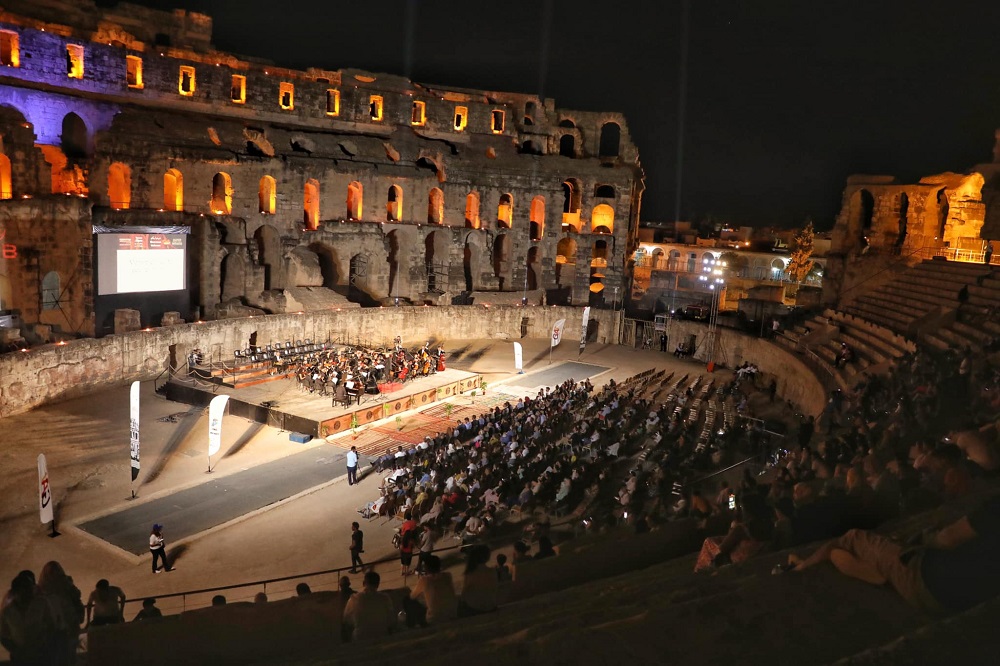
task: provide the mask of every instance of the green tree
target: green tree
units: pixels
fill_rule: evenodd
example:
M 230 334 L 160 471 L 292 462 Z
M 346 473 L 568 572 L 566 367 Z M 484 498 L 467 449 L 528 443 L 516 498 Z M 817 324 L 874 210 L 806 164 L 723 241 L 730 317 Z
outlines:
M 740 275 L 740 273 L 748 268 L 749 262 L 745 255 L 730 251 L 722 253 L 719 258 L 725 265 L 724 272 L 727 277 Z
M 808 219 L 806 224 L 794 238 L 790 261 L 787 266 L 786 271 L 790 278 L 797 283 L 801 283 L 813 268 L 814 262 L 810 259 L 814 249 L 814 239 L 815 235 L 812 220 Z

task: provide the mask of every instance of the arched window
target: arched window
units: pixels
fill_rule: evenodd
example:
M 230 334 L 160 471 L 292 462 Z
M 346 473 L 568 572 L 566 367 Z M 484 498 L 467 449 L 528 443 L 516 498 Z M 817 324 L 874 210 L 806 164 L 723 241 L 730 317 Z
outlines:
M 211 209 L 213 214 L 220 215 L 229 215 L 232 211 L 232 195 L 233 191 L 230 177 L 227 173 L 219 172 L 213 178 L 212 188 Z
M 303 215 L 303 220 L 306 228 L 313 230 L 318 228 L 320 216 L 320 195 L 319 182 L 315 179 L 309 179 L 304 186 Z
M 361 183 L 357 181 L 353 181 L 348 186 L 347 209 L 347 216 L 349 220 L 361 220 L 363 209 L 362 205 L 363 195 L 363 189 Z
M 559 143 L 559 152 L 560 156 L 571 157 L 571 158 L 576 156 L 575 149 L 575 137 L 571 134 L 565 134 L 561 136 Z
M 258 192 L 259 204 L 259 212 L 263 214 L 274 214 L 276 209 L 276 180 L 267 174 L 260 179 Z
M 594 194 L 595 198 L 614 198 L 616 193 L 614 186 L 610 185 L 596 185 Z
M 76 114 L 71 112 L 64 117 L 62 122 L 61 143 L 61 147 L 64 154 L 68 158 L 73 159 L 86 157 L 88 153 L 88 132 L 87 127 L 83 120 Z
M 0 199 L 11 199 L 13 195 L 12 192 L 12 187 L 11 164 L 9 159 L 6 155 L 0 154 Z
M 595 206 L 592 214 L 591 229 L 592 233 L 596 233 L 609 234 L 613 233 L 614 223 L 614 209 L 610 206 L 606 204 Z
M 497 224 L 498 228 L 512 229 L 513 205 L 512 197 L 509 193 L 505 193 L 500 197 L 497 215 Z
M 42 310 L 51 310 L 57 308 L 60 300 L 60 277 L 58 273 L 54 271 L 50 271 L 42 278 L 41 293 L 41 304 Z
M 601 129 L 600 135 L 599 152 L 599 157 L 618 157 L 620 148 L 620 126 L 616 123 L 610 122 L 604 124 Z
M 543 238 L 545 222 L 545 199 L 541 196 L 537 196 L 532 199 L 530 210 L 530 237 L 532 241 L 539 241 Z
M 576 179 L 569 179 L 562 184 L 564 199 L 562 222 L 563 230 L 567 231 L 580 232 L 581 183 Z
M 427 223 L 437 225 L 443 224 L 444 206 L 444 198 L 442 190 L 438 188 L 432 188 L 429 193 L 428 200 L 428 206 Z
M 180 171 L 172 168 L 166 171 L 164 175 L 164 210 L 171 211 L 183 211 L 183 177 Z
M 388 222 L 399 222 L 402 217 L 403 193 L 401 188 L 397 185 L 393 185 L 388 189 L 387 202 L 387 216 L 386 218 Z
M 131 169 L 126 165 L 119 162 L 115 162 L 110 165 L 108 175 L 108 193 L 110 204 L 113 208 L 120 209 L 127 209 L 130 207 L 131 189 Z
M 591 267 L 607 267 L 608 245 L 607 240 L 597 240 L 594 244 L 592 251 Z M 659 259 L 662 255 L 662 251 L 658 248 L 653 252 L 654 264 L 658 263 Z
M 480 199 L 478 193 L 472 192 L 467 195 L 466 201 L 465 218 L 465 224 L 466 228 L 478 229 L 481 225 L 480 216 Z
M 525 111 L 524 115 L 523 124 L 527 126 L 530 126 L 534 124 L 534 118 L 536 110 L 536 104 L 531 101 L 525 103 Z

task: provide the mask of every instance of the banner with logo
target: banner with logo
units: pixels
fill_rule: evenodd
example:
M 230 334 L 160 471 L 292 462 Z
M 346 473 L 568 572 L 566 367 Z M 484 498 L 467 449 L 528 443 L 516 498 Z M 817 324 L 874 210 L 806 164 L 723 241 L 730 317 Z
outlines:
M 514 350 L 514 360 L 515 368 L 519 373 L 523 371 L 523 354 L 522 345 L 517 342 L 513 342 Z
M 223 415 L 230 396 L 228 395 L 219 395 L 211 400 L 209 407 L 209 446 L 208 451 L 209 457 L 219 452 L 221 445 L 221 431 Z
M 554 323 L 551 334 L 551 347 L 558 346 L 561 341 L 566 321 L 565 319 L 560 319 Z
M 44 524 L 54 521 L 54 517 L 52 496 L 47 469 L 45 454 L 39 454 L 37 461 L 39 485 L 38 491 L 40 518 L 40 522 Z
M 139 394 L 140 386 L 140 381 L 135 381 L 131 384 L 130 391 L 130 446 L 131 468 L 131 479 L 134 483 L 138 476 L 140 471 L 140 441 L 139 430 L 140 408 L 140 398 Z
M 591 308 L 587 305 L 583 310 L 580 339 L 580 348 L 579 352 L 581 355 L 584 351 L 587 343 L 587 335 L 590 313 Z

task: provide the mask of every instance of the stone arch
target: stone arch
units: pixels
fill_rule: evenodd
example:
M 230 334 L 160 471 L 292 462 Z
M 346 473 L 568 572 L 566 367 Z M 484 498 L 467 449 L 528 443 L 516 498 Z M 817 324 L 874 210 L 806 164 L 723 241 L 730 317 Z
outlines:
M 499 289 L 503 292 L 510 267 L 510 250 L 511 242 L 509 234 L 498 234 L 494 240 L 492 256 L 491 257 L 494 275 L 499 280 Z
M 386 256 L 386 262 L 388 265 L 388 285 L 389 295 L 396 298 L 400 298 L 401 283 L 400 260 L 401 246 L 399 233 L 395 230 L 391 230 L 386 236 L 385 242 L 388 249 Z
M 120 162 L 113 162 L 110 166 L 108 172 L 108 196 L 111 207 L 117 209 L 126 209 L 130 208 L 131 195 L 131 168 Z
M 442 225 L 444 213 L 444 197 L 443 192 L 440 188 L 434 187 L 429 191 L 428 202 L 427 223 L 433 225 Z
M 591 254 L 591 267 L 603 268 L 607 268 L 607 260 L 609 253 L 608 242 L 604 239 L 599 239 L 594 242 Z M 654 264 L 662 255 L 662 251 L 658 248 L 653 252 Z
M 575 137 L 571 134 L 564 134 L 560 137 L 559 144 L 559 155 L 572 158 L 576 156 L 575 147 Z
M 562 227 L 564 232 L 574 232 L 579 233 L 580 229 L 580 213 L 582 202 L 582 184 L 577 178 L 570 178 L 562 183 L 562 188 L 564 200 L 563 205 Z
M 595 198 L 609 198 L 613 199 L 616 195 L 616 191 L 614 185 L 603 184 L 595 186 L 594 194 Z
M 426 291 L 431 292 L 443 292 L 446 285 L 440 283 L 440 279 L 448 274 L 448 251 L 450 235 L 448 231 L 432 231 L 425 236 L 424 260 L 427 278 Z
M 339 258 L 335 247 L 327 243 L 315 242 L 308 245 L 308 249 L 317 256 L 323 287 L 333 290 L 342 284 L 341 274 L 342 270 L 339 264 Z
M 41 310 L 53 310 L 59 307 L 61 292 L 61 279 L 59 273 L 55 271 L 49 271 L 43 277 L 41 283 Z
M 389 187 L 387 194 L 386 213 L 386 222 L 399 222 L 402 220 L 403 202 L 403 192 L 400 186 L 394 184 Z
M 904 245 L 907 232 L 909 207 L 909 197 L 905 192 L 901 192 L 898 198 L 898 235 L 895 244 L 898 248 Z
M 378 305 L 378 301 L 371 294 L 374 281 L 371 274 L 372 266 L 370 258 L 366 253 L 357 253 L 352 256 L 349 263 L 348 288 L 348 300 L 368 307 Z
M 318 228 L 320 216 L 320 186 L 318 180 L 314 179 L 308 179 L 304 186 L 303 213 L 303 221 L 306 229 L 314 230 Z
M 936 192 L 937 216 L 935 232 L 937 239 L 943 243 L 945 239 L 945 235 L 950 209 L 947 193 L 944 187 Z
M 69 112 L 63 118 L 60 138 L 62 151 L 68 159 L 82 159 L 87 157 L 89 153 L 89 132 L 86 124 L 80 116 L 73 112 Z
M 465 224 L 466 228 L 475 229 L 479 229 L 481 225 L 480 212 L 480 198 L 478 192 L 471 192 L 466 196 Z
M 770 271 L 771 275 L 769 276 L 771 279 L 780 281 L 785 270 L 786 266 L 785 261 L 779 258 L 775 258 L 770 263 Z
M 874 212 L 874 197 L 871 192 L 865 189 L 860 189 L 852 195 L 850 205 L 849 232 L 851 238 L 861 241 L 868 235 L 871 229 Z
M 12 186 L 12 176 L 11 163 L 8 157 L 4 154 L 0 153 L 0 200 L 10 199 L 13 197 Z
M 178 169 L 170 168 L 164 174 L 163 184 L 164 194 L 164 210 L 171 211 L 183 211 L 183 175 Z
M 558 286 L 572 286 L 573 280 L 575 273 L 577 250 L 577 242 L 573 239 L 569 237 L 564 237 L 557 245 L 557 250 L 555 267 L 556 277 L 556 282 Z
M 513 216 L 513 199 L 511 193 L 506 193 L 500 196 L 497 214 L 497 229 L 511 229 Z
M 562 128 L 571 129 L 575 128 L 576 126 L 575 122 L 571 119 L 567 118 L 564 118 L 559 122 L 558 127 Z
M 541 252 L 539 246 L 533 246 L 529 248 L 526 259 L 526 277 L 525 281 L 527 290 L 534 290 L 538 289 L 539 282 L 538 275 L 538 267 L 540 264 L 540 258 Z
M 464 245 L 463 258 L 463 269 L 465 285 L 465 292 L 471 292 L 478 289 L 479 264 L 481 255 L 481 249 L 474 235 L 470 233 L 466 237 Z
M 279 232 L 273 227 L 269 225 L 261 225 L 254 234 L 257 245 L 257 263 L 264 268 L 264 290 L 279 290 L 284 288 L 284 274 L 282 244 Z
M 614 227 L 614 210 L 609 204 L 599 204 L 593 208 L 591 223 L 591 232 L 601 234 L 612 234 Z
M 667 266 L 668 270 L 675 271 L 681 270 L 681 254 L 679 250 L 671 249 L 668 255 L 668 262 Z
M 276 207 L 276 181 L 271 175 L 264 175 L 259 182 L 258 194 L 259 204 L 259 212 L 262 214 L 271 215 L 275 213 Z
M 543 153 L 540 146 L 534 140 L 526 140 L 519 145 L 518 150 L 519 154 L 538 155 L 542 155 Z
M 766 259 L 762 257 L 757 257 L 753 259 L 751 277 L 755 279 L 768 279 L 768 268 Z
M 534 101 L 529 101 L 525 103 L 525 107 L 523 123 L 524 125 L 529 126 L 534 125 L 534 119 L 536 111 L 536 105 Z
M 358 221 L 362 220 L 363 208 L 363 186 L 359 181 L 354 181 L 348 184 L 347 205 L 347 216 L 349 220 Z
M 213 176 L 211 205 L 212 213 L 218 215 L 229 215 L 232 211 L 232 197 L 233 193 L 231 177 L 228 173 L 222 172 L 218 172 Z
M 541 240 L 544 236 L 545 220 L 545 198 L 542 196 L 535 196 L 531 201 L 529 218 L 530 216 L 529 234 L 531 240 L 536 242 Z
M 220 273 L 221 301 L 227 301 L 233 299 L 239 299 L 242 303 L 245 297 L 247 268 L 242 246 L 239 251 L 229 253 L 222 261 Z
M 608 122 L 601 126 L 600 132 L 599 157 L 618 157 L 620 153 L 620 141 L 621 129 L 617 122 Z

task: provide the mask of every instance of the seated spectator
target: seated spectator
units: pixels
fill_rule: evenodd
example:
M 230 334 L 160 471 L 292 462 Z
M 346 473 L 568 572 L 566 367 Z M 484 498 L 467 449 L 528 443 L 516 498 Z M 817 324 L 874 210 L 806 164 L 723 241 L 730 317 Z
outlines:
M 307 583 L 303 582 L 296 585 L 296 596 L 304 596 L 310 594 L 311 592 L 310 586 Z
M 513 544 L 513 563 L 515 566 L 521 562 L 531 559 L 529 554 L 530 548 L 524 541 L 518 540 Z
M 219 594 L 214 596 L 211 601 L 211 607 L 223 606 L 227 604 L 227 598 L 223 595 Z
M 34 633 L 30 626 L 30 611 L 35 595 L 35 583 L 33 573 L 29 576 L 22 572 L 12 580 L 10 590 L 5 594 L 3 606 L 0 610 L 0 643 L 9 653 L 12 664 L 21 664 L 40 663 L 43 652 L 42 646 L 31 640 Z
M 420 610 L 417 606 L 422 606 L 426 612 L 426 622 L 433 623 L 438 623 L 456 619 L 458 611 L 458 601 L 450 572 L 441 572 L 441 559 L 434 555 L 429 555 L 425 560 L 426 573 L 421 576 L 409 596 L 410 600 L 422 603 L 411 605 L 406 609 L 408 626 L 421 623 Z
M 142 608 L 136 615 L 132 621 L 139 621 L 163 617 L 161 610 L 156 605 L 156 598 L 145 598 L 142 603 Z
M 788 558 L 794 571 L 801 571 L 828 560 L 843 574 L 876 585 L 890 584 L 908 602 L 926 611 L 935 612 L 943 610 L 962 611 L 1000 594 L 1000 560 L 996 557 L 1000 539 L 1000 496 L 993 496 L 984 502 L 980 507 L 929 537 L 924 545 L 907 548 L 903 544 L 873 533 L 861 530 L 852 530 L 841 537 L 825 544 L 806 559 L 793 555 Z
M 758 496 L 750 496 L 744 500 L 737 510 L 737 519 L 733 521 L 727 534 L 723 537 L 709 537 L 705 539 L 694 569 L 695 572 L 703 571 L 728 564 L 743 562 L 759 552 L 770 540 L 773 535 L 774 520 L 763 500 Z
M 267 603 L 268 599 L 266 593 L 262 592 L 258 592 L 254 598 L 254 603 L 257 604 Z
M 380 575 L 372 570 L 364 574 L 362 591 L 352 595 L 346 604 L 343 617 L 344 624 L 351 628 L 351 638 L 354 643 L 369 643 L 391 634 L 396 624 L 396 615 L 391 598 L 385 593 L 378 592 L 380 581 Z
M 535 560 L 543 559 L 557 555 L 550 538 L 547 536 L 540 536 L 538 542 L 538 550 L 534 556 Z
M 484 545 L 478 545 L 471 548 L 467 555 L 467 560 L 461 594 L 459 598 L 458 617 L 466 617 L 496 610 L 498 601 L 498 592 L 499 584 L 497 572 L 487 566 L 490 554 L 489 548 Z
M 43 663 L 74 663 L 76 651 L 79 640 L 80 626 L 85 617 L 85 610 L 80 591 L 57 561 L 49 561 L 42 569 L 40 573 L 35 597 L 29 610 L 29 644 L 35 646 L 44 656 Z
M 507 563 L 508 559 L 505 554 L 500 553 L 496 555 L 496 566 L 495 568 L 498 581 L 501 584 L 509 583 L 512 579 L 510 568 Z
M 91 592 L 86 605 L 86 615 L 87 625 L 98 626 L 123 622 L 123 614 L 126 597 L 123 591 L 118 586 L 111 586 L 107 579 L 100 579 L 96 585 L 95 590 Z

